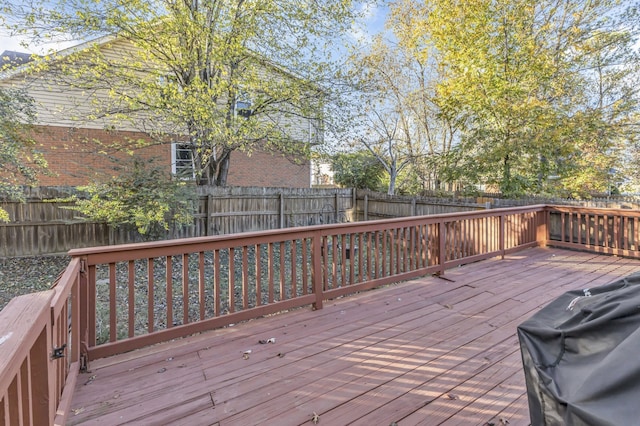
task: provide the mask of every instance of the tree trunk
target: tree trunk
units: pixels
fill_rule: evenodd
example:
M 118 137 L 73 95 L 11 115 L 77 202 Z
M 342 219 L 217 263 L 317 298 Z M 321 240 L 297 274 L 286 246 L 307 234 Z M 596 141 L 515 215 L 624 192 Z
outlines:
M 388 191 L 388 195 L 395 195 L 395 190 L 397 174 L 397 170 L 396 167 L 391 167 L 389 175 L 390 175 L 389 186 Z
M 230 155 L 231 151 L 224 150 L 222 157 L 219 159 L 218 172 L 215 181 L 215 186 L 226 186 L 230 161 Z
M 511 177 L 510 168 L 509 155 L 505 155 L 503 159 L 503 169 L 501 187 L 500 189 L 503 194 L 510 194 L 513 188 L 511 188 Z

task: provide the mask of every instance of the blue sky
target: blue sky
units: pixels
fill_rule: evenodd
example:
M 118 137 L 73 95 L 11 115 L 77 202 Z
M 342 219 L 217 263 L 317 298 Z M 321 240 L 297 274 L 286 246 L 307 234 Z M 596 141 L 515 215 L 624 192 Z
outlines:
M 349 36 L 353 38 L 356 41 L 365 43 L 374 35 L 384 31 L 384 25 L 388 10 L 387 6 L 378 5 L 370 3 L 361 3 L 358 7 L 359 11 L 363 13 L 362 21 L 353 24 Z

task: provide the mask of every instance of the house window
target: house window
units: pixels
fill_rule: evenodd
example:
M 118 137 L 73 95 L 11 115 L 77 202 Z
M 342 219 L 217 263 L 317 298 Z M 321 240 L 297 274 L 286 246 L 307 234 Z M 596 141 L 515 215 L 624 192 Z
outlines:
M 171 152 L 172 156 L 172 173 L 176 176 L 182 179 L 195 179 L 195 170 L 193 158 L 193 152 L 189 143 L 176 142 L 171 144 L 172 148 Z
M 235 105 L 235 109 L 236 115 L 241 117 L 248 118 L 253 114 L 252 106 L 252 102 L 250 98 L 246 92 L 240 92 L 237 97 Z

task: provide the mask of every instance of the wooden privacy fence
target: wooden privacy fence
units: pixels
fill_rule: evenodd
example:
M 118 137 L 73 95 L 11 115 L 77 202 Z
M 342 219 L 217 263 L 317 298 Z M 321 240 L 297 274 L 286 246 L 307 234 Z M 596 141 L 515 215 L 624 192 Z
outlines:
M 13 299 L 0 314 L 0 425 L 27 424 L 63 424 L 69 414 L 71 395 L 79 370 L 91 360 L 124 352 L 152 344 L 298 307 L 313 305 L 317 309 L 322 309 L 324 300 L 428 274 L 443 274 L 447 268 L 539 245 L 552 245 L 640 257 L 637 245 L 640 214 L 627 211 L 582 209 L 539 205 L 524 207 L 283 229 L 279 230 L 72 250 L 70 264 L 53 290 Z
M 401 217 L 428 215 L 481 210 L 491 207 L 483 202 L 479 202 L 475 199 L 465 198 L 449 198 L 427 197 L 405 196 L 392 196 L 371 191 L 362 190 L 358 190 L 355 195 L 356 202 L 354 208 L 353 216 L 356 221 L 363 221 Z
M 7 224 L 0 222 L 0 257 L 61 253 L 66 253 L 70 248 L 125 243 L 135 238 L 134 234 L 123 229 L 113 229 L 106 224 L 86 221 L 78 217 L 78 213 L 66 207 L 74 205 L 68 201 L 59 201 L 64 197 L 68 197 L 69 193 L 59 188 L 39 188 L 39 190 L 27 193 L 28 198 L 25 203 L 0 201 L 0 207 L 9 213 L 10 220 Z
M 352 221 L 352 213 L 354 202 L 354 189 L 319 189 L 224 187 L 200 187 L 193 226 L 171 229 L 166 238 L 205 236 L 256 231 L 289 227 Z M 82 219 L 76 211 L 68 209 L 73 203 L 61 199 L 77 192 L 74 188 L 48 187 L 30 189 L 26 194 L 27 202 L 0 202 L 0 207 L 8 211 L 11 219 L 10 223 L 0 223 L 0 257 L 64 253 L 73 248 L 120 244 L 141 241 L 142 237 L 133 230 L 123 227 L 114 228 L 107 225 Z
M 307 189 L 228 187 L 201 187 L 193 225 L 170 230 L 166 238 L 178 238 L 217 235 L 323 224 L 340 223 L 480 210 L 495 207 L 508 207 L 531 204 L 537 200 L 509 200 L 485 198 L 453 198 L 390 196 L 369 191 L 348 189 Z M 9 211 L 11 219 L 10 223 L 0 223 L 0 257 L 63 253 L 73 248 L 120 244 L 141 241 L 141 236 L 134 231 L 123 227 L 113 228 L 103 223 L 96 223 L 79 218 L 78 213 L 67 208 L 71 203 L 58 200 L 73 193 L 76 189 L 60 187 L 29 189 L 26 203 L 0 202 L 0 206 Z M 626 208 L 633 206 L 632 199 L 616 199 L 611 200 Z M 575 203 L 592 203 L 597 201 L 573 201 Z M 602 200 L 597 200 L 598 204 L 586 206 L 590 208 L 601 204 Z
M 354 203 L 355 189 L 272 188 L 250 187 L 198 187 L 199 207 L 195 217 L 194 226 L 183 229 L 181 236 L 207 236 L 304 226 L 349 222 L 354 220 L 352 214 Z

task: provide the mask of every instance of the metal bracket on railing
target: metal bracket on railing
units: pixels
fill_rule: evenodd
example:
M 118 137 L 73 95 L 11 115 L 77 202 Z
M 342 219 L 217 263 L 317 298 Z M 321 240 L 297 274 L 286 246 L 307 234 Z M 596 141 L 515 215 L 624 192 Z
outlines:
M 65 344 L 64 343 L 61 347 L 55 348 L 54 346 L 53 351 L 52 355 L 51 353 L 51 358 L 52 360 L 62 358 L 65 356 L 64 351 L 67 345 Z

